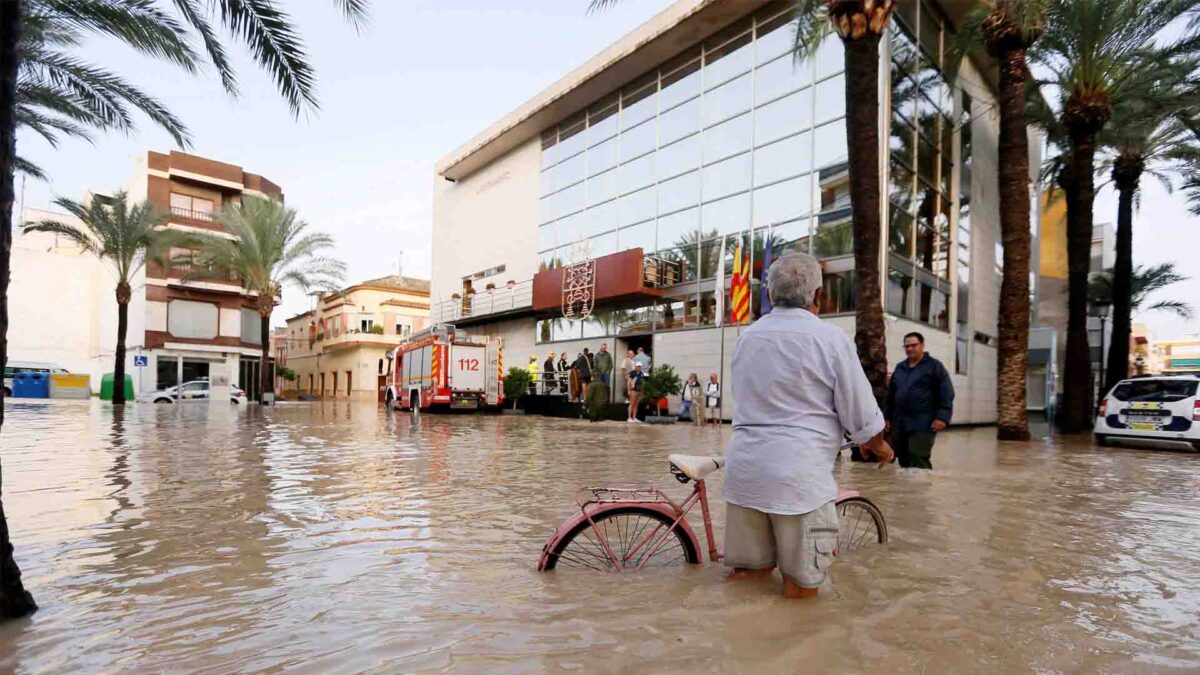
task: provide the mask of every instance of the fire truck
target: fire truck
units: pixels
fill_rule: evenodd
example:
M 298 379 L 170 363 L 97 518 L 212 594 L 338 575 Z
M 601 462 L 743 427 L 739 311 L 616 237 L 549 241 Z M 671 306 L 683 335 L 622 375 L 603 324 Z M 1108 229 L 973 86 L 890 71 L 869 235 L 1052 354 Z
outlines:
M 386 401 L 390 407 L 403 410 L 417 409 L 472 410 L 501 406 L 503 402 L 502 375 L 502 342 L 499 337 L 471 336 L 449 324 L 436 324 L 415 334 L 396 347 L 390 354 Z

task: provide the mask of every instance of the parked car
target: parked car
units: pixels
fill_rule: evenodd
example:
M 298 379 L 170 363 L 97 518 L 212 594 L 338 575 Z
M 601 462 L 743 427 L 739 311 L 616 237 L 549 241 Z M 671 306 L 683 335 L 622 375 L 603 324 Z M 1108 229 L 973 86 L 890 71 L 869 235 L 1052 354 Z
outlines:
M 175 387 L 170 387 L 139 396 L 138 400 L 144 402 L 171 404 L 180 401 L 208 400 L 210 383 L 206 380 L 194 380 Z M 231 385 L 231 404 L 243 404 L 249 401 L 245 391 L 236 385 Z
M 13 383 L 12 381 L 14 374 L 25 372 L 37 372 L 46 374 L 61 373 L 66 373 L 70 372 L 54 363 L 15 361 L 9 360 L 4 370 L 4 395 L 10 398 L 13 394 Z
M 1193 376 L 1157 376 L 1137 378 L 1121 381 L 1101 401 L 1094 428 L 1096 444 L 1107 445 L 1116 443 L 1141 446 L 1182 447 L 1200 450 L 1200 378 Z

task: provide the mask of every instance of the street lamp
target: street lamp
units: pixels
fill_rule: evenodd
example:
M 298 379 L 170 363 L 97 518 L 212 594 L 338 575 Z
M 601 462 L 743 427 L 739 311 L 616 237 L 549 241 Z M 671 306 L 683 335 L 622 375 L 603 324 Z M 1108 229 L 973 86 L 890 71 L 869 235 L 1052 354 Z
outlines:
M 1106 360 L 1105 339 L 1106 325 L 1111 305 L 1110 297 L 1097 297 L 1092 300 L 1089 307 L 1089 315 L 1100 319 L 1100 368 L 1099 391 L 1097 399 L 1097 406 L 1106 393 L 1105 388 L 1105 372 Z

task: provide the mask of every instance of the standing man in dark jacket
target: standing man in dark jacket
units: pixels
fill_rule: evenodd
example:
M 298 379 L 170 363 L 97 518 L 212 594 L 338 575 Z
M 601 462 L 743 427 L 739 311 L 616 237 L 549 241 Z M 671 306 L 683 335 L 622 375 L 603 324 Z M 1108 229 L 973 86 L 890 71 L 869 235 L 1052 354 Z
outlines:
M 890 379 L 885 415 L 888 427 L 892 433 L 895 453 L 902 467 L 931 469 L 931 455 L 936 433 L 946 428 L 952 417 L 954 390 L 948 373 L 943 363 L 925 353 L 924 336 L 916 331 L 905 335 L 903 345 L 907 358 L 897 365 Z

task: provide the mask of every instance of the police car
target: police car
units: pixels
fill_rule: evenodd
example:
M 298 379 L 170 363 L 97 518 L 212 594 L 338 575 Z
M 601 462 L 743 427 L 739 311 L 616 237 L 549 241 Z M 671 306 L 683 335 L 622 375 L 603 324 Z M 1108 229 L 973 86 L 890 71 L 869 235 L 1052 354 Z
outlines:
M 1122 444 L 1149 447 L 1173 447 L 1200 450 L 1200 376 L 1157 376 L 1123 380 L 1101 401 L 1094 428 L 1094 436 L 1098 445 Z

